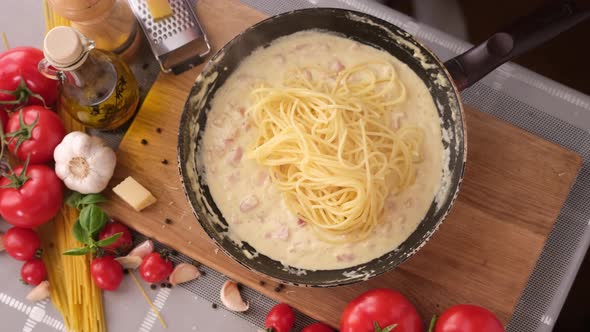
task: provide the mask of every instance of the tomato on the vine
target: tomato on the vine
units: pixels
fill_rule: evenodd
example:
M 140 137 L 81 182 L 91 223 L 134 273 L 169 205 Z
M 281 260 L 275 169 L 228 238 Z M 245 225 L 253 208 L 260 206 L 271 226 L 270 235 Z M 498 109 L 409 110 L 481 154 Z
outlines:
M 14 110 L 20 106 L 29 105 L 42 105 L 44 100 L 45 105 L 49 106 L 54 104 L 57 98 L 58 90 L 58 82 L 44 76 L 38 69 L 39 62 L 45 57 L 41 50 L 30 47 L 16 47 L 0 54 L 0 110 Z
M 266 331 L 271 332 L 289 332 L 292 328 L 294 324 L 295 319 L 295 315 L 291 307 L 285 303 L 281 303 L 276 305 L 270 310 L 265 319 L 265 323 Z
M 47 279 L 47 271 L 44 263 L 40 258 L 34 258 L 25 262 L 21 269 L 21 280 L 27 284 L 35 286 L 39 284 L 43 281 Z
M 8 254 L 16 260 L 25 261 L 29 260 L 35 257 L 40 249 L 41 243 L 39 236 L 34 230 L 26 228 L 12 227 L 6 233 L 3 238 L 3 244 Z
M 479 306 L 467 304 L 463 304 L 450 307 L 439 316 L 434 327 L 434 332 L 505 332 L 504 328 L 502 324 L 496 316 L 492 312 L 485 308 Z
M 91 275 L 95 284 L 100 288 L 104 290 L 114 291 L 119 287 L 123 278 L 123 269 L 120 263 L 115 260 L 113 256 L 102 256 L 104 257 L 95 258 L 91 263 L 90 270 L 91 268 Z
M 308 326 L 303 329 L 302 332 L 334 332 L 334 330 L 332 328 L 325 324 L 321 323 L 315 323 L 313 324 Z
M 140 266 L 140 274 L 143 279 L 147 282 L 152 283 L 157 283 L 162 281 L 166 279 L 172 273 L 173 269 L 173 264 L 165 255 L 155 252 L 153 252 L 143 258 L 142 262 Z
M 9 223 L 15 226 L 26 228 L 33 228 L 45 223 L 54 217 L 62 206 L 63 200 L 63 186 L 61 180 L 58 178 L 53 169 L 45 165 L 27 165 L 16 167 L 11 174 L 6 175 L 0 179 L 0 215 Z
M 398 292 L 390 289 L 374 289 L 366 292 L 349 302 L 344 311 L 341 318 L 340 329 L 341 332 L 370 332 L 383 331 L 406 332 L 420 332 L 424 330 L 423 324 L 417 311 L 413 305 L 402 295 Z
M 99 234 L 99 240 L 103 240 L 112 236 L 118 233 L 123 233 L 113 244 L 107 246 L 101 247 L 108 252 L 119 255 L 125 254 L 132 248 L 133 242 L 132 234 L 128 227 L 117 221 L 113 221 L 106 224 Z
M 8 146 L 9 150 L 21 160 L 25 161 L 28 157 L 31 164 L 39 164 L 46 163 L 53 160 L 53 153 L 56 147 L 62 140 L 66 133 L 63 122 L 56 113 L 41 106 L 34 105 L 32 106 L 27 106 L 10 116 L 5 131 L 6 138 L 9 143 Z

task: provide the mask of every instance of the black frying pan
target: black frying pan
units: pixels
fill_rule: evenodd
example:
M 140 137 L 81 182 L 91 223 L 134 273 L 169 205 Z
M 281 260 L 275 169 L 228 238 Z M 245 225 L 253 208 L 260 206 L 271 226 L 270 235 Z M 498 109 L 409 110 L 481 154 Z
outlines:
M 484 43 L 445 63 L 441 62 L 431 51 L 397 26 L 366 14 L 340 9 L 317 8 L 294 11 L 270 18 L 251 27 L 236 37 L 221 49 L 209 62 L 197 79 L 184 108 L 179 130 L 178 155 L 181 175 L 187 197 L 197 218 L 206 232 L 224 252 L 245 267 L 281 282 L 297 285 L 326 287 L 352 283 L 370 278 L 393 269 L 411 256 L 424 245 L 444 220 L 458 193 L 465 165 L 467 149 L 464 116 L 459 92 L 468 87 L 501 64 L 556 35 L 588 17 L 590 12 L 578 12 L 570 2 L 553 4 L 532 14 L 503 32 L 495 34 Z M 388 52 L 411 67 L 427 86 L 435 102 L 442 124 L 442 129 L 449 134 L 444 136 L 443 143 L 450 155 L 445 166 L 447 181 L 442 184 L 438 202 L 434 202 L 417 228 L 400 247 L 367 263 L 346 269 L 332 270 L 305 271 L 287 268 L 280 263 L 256 252 L 248 243 L 234 243 L 222 235 L 228 226 L 210 194 L 207 184 L 199 171 L 202 167 L 199 152 L 199 145 L 206 123 L 211 98 L 242 60 L 258 47 L 267 45 L 277 38 L 308 29 L 317 29 L 341 35 Z

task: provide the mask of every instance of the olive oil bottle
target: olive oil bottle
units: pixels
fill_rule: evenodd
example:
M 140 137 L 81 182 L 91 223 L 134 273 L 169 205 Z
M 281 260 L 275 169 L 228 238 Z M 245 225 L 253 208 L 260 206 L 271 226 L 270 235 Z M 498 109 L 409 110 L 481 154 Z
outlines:
M 70 27 L 63 26 L 54 28 L 47 33 L 44 43 L 44 58 L 39 65 L 40 70 L 44 75 L 59 80 L 59 89 L 58 108 L 66 111 L 75 119 L 88 127 L 103 130 L 109 130 L 119 127 L 132 117 L 136 110 L 139 100 L 139 94 L 137 82 L 128 66 L 114 53 L 93 48 L 95 43 L 84 36 L 78 31 Z

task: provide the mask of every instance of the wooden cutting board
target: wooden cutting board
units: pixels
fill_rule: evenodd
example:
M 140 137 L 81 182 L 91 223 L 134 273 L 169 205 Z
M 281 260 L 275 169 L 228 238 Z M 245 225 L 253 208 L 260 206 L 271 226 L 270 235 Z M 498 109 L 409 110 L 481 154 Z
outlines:
M 276 284 L 267 280 L 265 287 L 258 284 L 264 277 L 248 271 L 220 252 L 200 227 L 184 195 L 178 172 L 176 150 L 179 119 L 190 88 L 200 69 L 196 68 L 179 76 L 161 75 L 153 87 L 118 150 L 118 167 L 111 186 L 131 175 L 146 186 L 158 199 L 157 203 L 138 214 L 112 194 L 107 208 L 111 214 L 142 233 L 178 250 L 244 284 L 280 301 L 286 302 L 314 318 L 337 326 L 342 309 L 349 300 L 366 290 L 377 287 L 390 287 L 401 291 L 416 305 L 424 320 L 456 303 L 477 303 L 492 310 L 507 324 L 581 165 L 581 159 L 577 154 L 468 107 L 466 111 L 469 149 L 467 169 L 461 193 L 449 217 L 429 243 L 407 262 L 395 270 L 369 281 L 349 286 L 326 289 L 287 287 L 278 293 L 274 291 Z M 233 0 L 199 0 L 197 7 L 198 14 L 216 51 L 235 35 L 249 26 L 263 19 L 264 15 Z M 166 218 L 172 220 L 171 224 L 164 223 Z

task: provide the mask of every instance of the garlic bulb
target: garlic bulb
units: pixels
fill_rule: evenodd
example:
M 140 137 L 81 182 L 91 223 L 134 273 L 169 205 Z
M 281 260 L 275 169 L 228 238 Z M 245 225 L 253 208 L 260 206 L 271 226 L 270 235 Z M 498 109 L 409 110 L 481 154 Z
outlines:
M 116 156 L 114 151 L 109 147 L 99 138 L 94 136 L 90 136 L 82 132 L 72 132 L 65 136 L 61 143 L 54 150 L 55 169 L 56 173 L 69 189 L 85 194 L 98 193 L 104 190 L 112 176 L 116 165 Z

